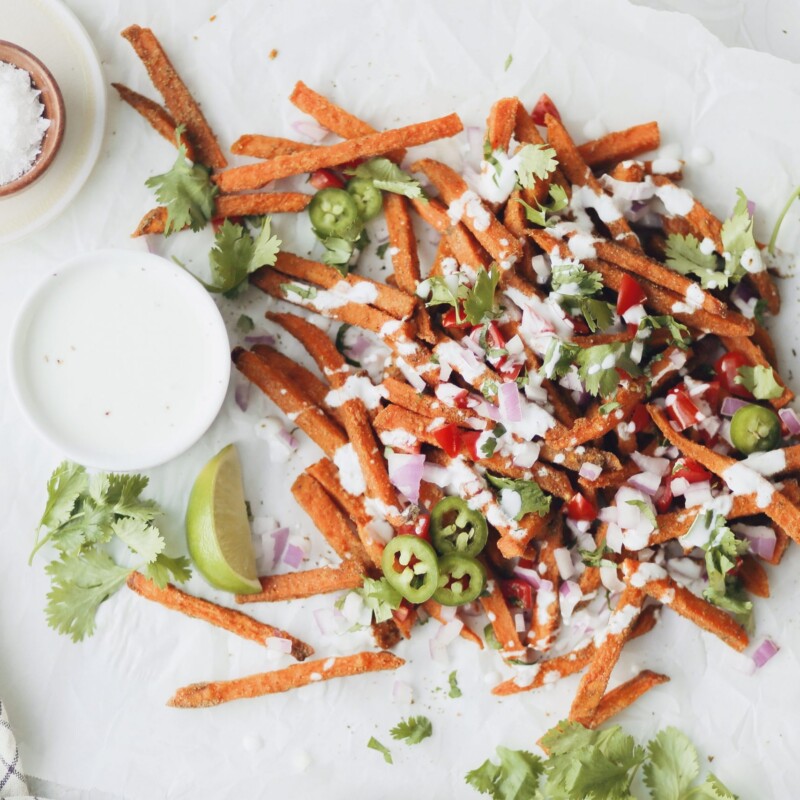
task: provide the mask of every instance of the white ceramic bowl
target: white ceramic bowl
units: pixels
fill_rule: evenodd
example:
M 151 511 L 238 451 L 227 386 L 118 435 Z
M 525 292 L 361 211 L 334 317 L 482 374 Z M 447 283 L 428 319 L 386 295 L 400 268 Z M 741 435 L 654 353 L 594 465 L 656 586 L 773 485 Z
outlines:
M 58 268 L 36 288 L 22 309 L 11 338 L 11 380 L 20 404 L 37 430 L 69 458 L 84 465 L 109 470 L 136 470 L 152 467 L 174 458 L 195 443 L 211 425 L 223 402 L 230 377 L 229 342 L 221 314 L 205 289 L 183 269 L 160 256 L 131 250 L 103 250 L 79 256 Z

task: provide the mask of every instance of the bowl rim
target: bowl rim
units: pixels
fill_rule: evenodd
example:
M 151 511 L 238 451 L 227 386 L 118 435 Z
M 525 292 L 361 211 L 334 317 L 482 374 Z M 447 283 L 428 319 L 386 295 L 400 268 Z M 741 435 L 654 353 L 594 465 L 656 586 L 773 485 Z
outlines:
M 50 124 L 42 139 L 40 151 L 30 168 L 16 179 L 5 184 L 0 184 L 0 198 L 11 196 L 25 189 L 42 176 L 55 159 L 63 140 L 66 124 L 66 111 L 62 93 L 58 83 L 49 69 L 37 56 L 25 48 L 5 39 L 0 39 L 0 60 L 25 71 L 30 75 L 33 85 L 41 92 L 47 92 L 48 103 L 44 105 Z M 23 56 L 21 60 L 14 59 L 14 55 Z
M 65 457 L 90 468 L 109 471 L 131 471 L 151 469 L 178 457 L 199 441 L 211 426 L 221 410 L 229 389 L 231 372 L 230 341 L 222 315 L 217 305 L 199 281 L 182 268 L 160 255 L 131 249 L 113 249 L 107 248 L 83 253 L 49 270 L 33 288 L 20 306 L 11 330 L 8 354 L 9 374 L 12 393 L 19 407 L 35 431 Z M 112 261 L 132 269 L 146 263 L 175 277 L 192 305 L 212 323 L 213 340 L 226 355 L 209 379 L 209 389 L 203 393 L 204 405 L 192 427 L 186 427 L 182 434 L 166 443 L 154 442 L 152 447 L 133 455 L 105 452 L 77 443 L 48 423 L 25 395 L 30 393 L 26 377 L 26 331 L 53 280 L 68 272 L 90 268 L 102 260 L 107 264 Z

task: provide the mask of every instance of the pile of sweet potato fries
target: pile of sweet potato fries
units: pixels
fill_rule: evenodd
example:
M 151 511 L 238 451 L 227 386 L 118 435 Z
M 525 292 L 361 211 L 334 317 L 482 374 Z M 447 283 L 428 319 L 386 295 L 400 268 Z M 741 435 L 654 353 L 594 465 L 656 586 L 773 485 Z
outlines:
M 707 473 L 711 495 L 733 496 L 725 518 L 772 524 L 776 545 L 767 559 L 746 553 L 734 574 L 741 588 L 760 597 L 770 593 L 763 560 L 777 565 L 790 538 L 800 540 L 799 489 L 791 475 L 800 465 L 800 445 L 784 446 L 780 470 L 766 476 L 740 462 L 735 451 L 691 427 L 671 424 L 667 392 L 688 375 L 700 382 L 710 345 L 744 354 L 747 364 L 775 368 L 774 348 L 764 327 L 736 310 L 724 292 L 703 291 L 693 278 L 666 266 L 665 247 L 669 234 L 693 235 L 723 257 L 722 222 L 679 185 L 682 164 L 667 169 L 636 157 L 661 145 L 658 124 L 646 123 L 576 146 L 551 103 L 536 120 L 516 97 L 499 99 L 488 114 L 486 152 L 512 152 L 523 145 L 550 146 L 558 167 L 496 204 L 478 197 L 457 170 L 429 158 L 410 163 L 410 172 L 424 176 L 428 198 L 411 200 L 397 193 L 383 196 L 394 273 L 384 284 L 282 251 L 274 264 L 251 275 L 252 286 L 304 312 L 275 304 L 266 316 L 302 344 L 325 379 L 268 345 L 233 350 L 234 365 L 319 446 L 323 456 L 295 481 L 293 495 L 340 558 L 341 565 L 261 578 L 262 592 L 237 598 L 238 603 L 273 602 L 360 588 L 365 576 L 379 578 L 388 522 L 390 537 L 454 492 L 490 521 L 490 540 L 480 558 L 490 579 L 478 602 L 489 619 L 495 643 L 519 674 L 492 689 L 499 696 L 525 692 L 584 670 L 569 717 L 594 728 L 668 678 L 647 670 L 609 691 L 611 673 L 626 642 L 653 630 L 663 605 L 740 651 L 748 645 L 748 632 L 731 614 L 682 585 L 666 566 L 665 554 L 684 553 L 678 542 L 706 509 L 675 501 L 659 508 L 643 545 L 604 548 L 619 490 L 654 460 L 673 468 L 680 457 Z M 133 26 L 122 32 L 143 62 L 166 108 L 116 83 L 123 98 L 171 143 L 180 124 L 189 157 L 213 170 L 217 217 L 302 212 L 313 195 L 269 190 L 277 180 L 382 156 L 400 165 L 410 147 L 459 134 L 463 126 L 457 114 L 381 132 L 299 82 L 289 101 L 342 141 L 317 146 L 268 135 L 243 135 L 230 152 L 258 160 L 231 168 L 204 116 L 151 31 Z M 556 375 L 541 377 L 545 355 L 535 339 L 548 329 L 547 279 L 534 266 L 550 259 L 580 264 L 587 273 L 599 275 L 609 303 L 633 277 L 647 314 L 672 316 L 686 331 L 687 342 L 672 341 L 665 330 L 654 330 L 642 345 L 640 377 L 623 373 L 610 396 L 583 398 Z M 170 587 L 163 591 L 136 573 L 128 584 L 141 595 L 262 644 L 269 637 L 288 639 L 297 665 L 254 676 L 181 688 L 169 702 L 176 707 L 201 707 L 293 688 L 317 680 L 396 668 L 405 662 L 385 651 L 412 634 L 420 614 L 460 625 L 460 634 L 478 649 L 485 646 L 462 608 L 450 612 L 434 601 L 402 606 L 373 629 L 380 651 L 308 662 L 314 649 L 287 633 Z M 424 303 L 425 281 L 431 276 L 475 276 L 494 267 L 498 274 L 495 327 L 501 343 L 518 342 L 516 374 L 511 377 L 465 325 L 446 324 L 440 308 Z M 373 385 L 363 370 L 350 366 L 328 335 L 308 319 L 316 313 L 378 336 L 392 352 L 381 383 Z M 514 518 L 485 476 L 535 482 L 553 500 L 548 511 Z M 497 429 L 497 388 L 516 380 L 521 371 L 532 378 L 536 391 L 518 390 L 522 413 L 539 422 L 534 435 Z M 391 480 L 383 447 L 402 447 L 427 459 L 417 504 L 408 502 Z M 647 187 L 667 207 L 645 228 L 634 214 L 608 212 L 608 203 L 626 187 Z M 612 608 L 574 649 L 565 650 L 559 640 L 572 615 L 609 591 Z M 592 331 L 573 324 L 568 340 L 584 348 L 637 341 L 636 326 Z M 555 225 L 530 223 L 525 208 L 543 208 L 555 185 L 574 201 L 558 212 Z M 346 492 L 336 457 L 347 446 L 354 452 L 366 488 L 362 495 Z M 417 217 L 441 235 L 434 263 L 422 270 L 414 229 Z M 780 304 L 768 270 L 749 272 L 744 281 L 774 315 Z M 520 611 L 507 585 L 518 567 L 530 578 L 532 609 Z M 145 214 L 134 235 L 164 233 L 167 211 L 159 207 Z M 569 511 L 576 498 L 600 511 L 598 520 L 576 520 Z M 474 433 L 505 437 L 491 452 L 476 448 Z M 784 392 L 769 403 L 781 410 L 793 396 L 774 372 Z M 458 446 L 445 446 L 439 433 L 447 426 Z M 581 594 L 565 613 L 565 588 Z M 602 557 L 586 564 L 579 551 L 594 550 Z M 685 554 L 702 565 L 702 553 L 687 545 Z

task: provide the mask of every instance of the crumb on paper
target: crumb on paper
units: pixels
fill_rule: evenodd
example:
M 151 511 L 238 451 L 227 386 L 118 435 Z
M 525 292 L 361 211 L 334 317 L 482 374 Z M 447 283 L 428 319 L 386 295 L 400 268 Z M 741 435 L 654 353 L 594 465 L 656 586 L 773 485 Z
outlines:
M 209 21 L 210 22 L 212 22 L 216 20 L 217 16 L 215 13 L 214 15 L 210 16 Z
M 275 60 L 280 52 L 275 48 L 274 48 L 270 51 L 268 56 L 270 60 Z

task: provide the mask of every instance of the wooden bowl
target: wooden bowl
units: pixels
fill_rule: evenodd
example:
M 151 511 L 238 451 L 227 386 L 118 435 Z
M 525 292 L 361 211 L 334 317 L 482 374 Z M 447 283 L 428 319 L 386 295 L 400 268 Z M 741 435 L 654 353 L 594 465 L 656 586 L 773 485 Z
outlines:
M 33 86 L 41 92 L 40 99 L 44 107 L 44 116 L 51 122 L 43 138 L 40 152 L 30 169 L 15 180 L 0 186 L 0 197 L 8 196 L 18 192 L 30 185 L 42 175 L 53 161 L 62 143 L 66 122 L 66 114 L 62 94 L 53 76 L 44 64 L 26 49 L 7 41 L 0 40 L 0 61 L 9 63 L 28 72 L 31 76 Z

